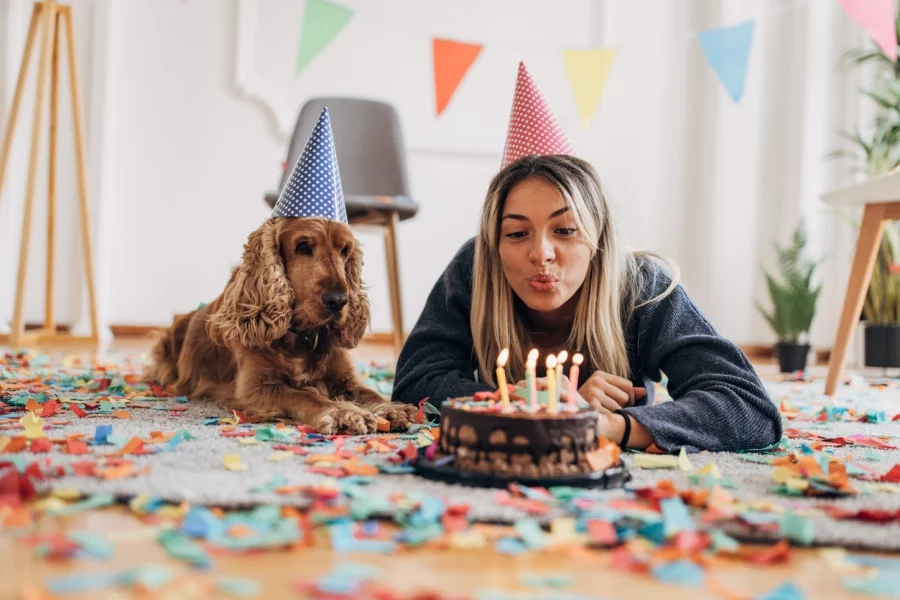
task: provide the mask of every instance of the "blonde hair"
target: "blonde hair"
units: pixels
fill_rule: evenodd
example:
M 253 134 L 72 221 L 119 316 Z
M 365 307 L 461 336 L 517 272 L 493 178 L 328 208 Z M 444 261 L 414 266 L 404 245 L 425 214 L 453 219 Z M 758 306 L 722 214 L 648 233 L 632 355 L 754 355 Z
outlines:
M 583 371 L 601 370 L 621 377 L 631 377 L 624 334 L 626 326 L 635 308 L 663 299 L 676 288 L 679 276 L 677 265 L 651 252 L 628 252 L 616 227 L 596 171 L 587 161 L 564 155 L 525 157 L 502 170 L 493 178 L 487 193 L 476 243 L 470 322 L 481 378 L 495 386 L 495 360 L 502 348 L 509 348 L 510 352 L 507 368 L 513 382 L 525 379 L 525 356 L 533 345 L 515 308 L 513 291 L 505 278 L 499 258 L 500 222 L 507 195 L 519 183 L 530 178 L 538 178 L 556 187 L 567 204 L 576 227 L 592 251 L 591 263 L 581 290 L 566 348 L 586 353 Z M 638 304 L 644 281 L 638 257 L 646 257 L 668 266 L 672 277 L 670 285 L 659 295 Z

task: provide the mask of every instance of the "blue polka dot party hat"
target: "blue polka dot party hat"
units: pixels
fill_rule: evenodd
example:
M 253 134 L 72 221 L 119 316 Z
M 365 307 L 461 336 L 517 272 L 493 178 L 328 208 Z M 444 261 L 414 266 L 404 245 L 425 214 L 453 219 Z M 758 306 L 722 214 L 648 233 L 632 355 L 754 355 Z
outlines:
M 328 108 L 324 107 L 303 151 L 295 165 L 287 182 L 273 210 L 272 217 L 319 217 L 347 223 L 346 208 L 341 183 Z

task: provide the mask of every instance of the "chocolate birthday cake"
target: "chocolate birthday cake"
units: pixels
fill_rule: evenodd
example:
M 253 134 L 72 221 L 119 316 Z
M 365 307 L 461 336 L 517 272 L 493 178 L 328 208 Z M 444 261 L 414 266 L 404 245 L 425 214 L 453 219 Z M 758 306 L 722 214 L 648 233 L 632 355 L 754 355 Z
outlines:
M 432 460 L 459 471 L 493 475 L 501 477 L 548 478 L 597 472 L 619 464 L 619 447 L 598 436 L 598 411 L 586 405 L 549 410 L 544 406 L 532 408 L 523 401 L 515 401 L 505 406 L 489 397 L 449 399 L 441 407 L 440 433 Z

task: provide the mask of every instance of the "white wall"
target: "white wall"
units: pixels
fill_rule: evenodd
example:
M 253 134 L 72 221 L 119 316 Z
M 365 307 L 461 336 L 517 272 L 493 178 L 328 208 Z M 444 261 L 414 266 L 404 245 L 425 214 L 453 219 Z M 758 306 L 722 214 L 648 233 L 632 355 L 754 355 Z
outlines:
M 833 2 L 811 3 L 771 15 L 789 4 L 779 0 L 699 2 L 584 0 L 342 1 L 357 11 L 345 29 L 298 78 L 293 69 L 304 3 L 284 0 L 83 0 L 74 2 L 88 126 L 101 317 L 109 324 L 165 324 L 172 314 L 213 298 L 222 288 L 246 238 L 269 214 L 261 196 L 278 182 L 290 123 L 304 99 L 329 93 L 383 98 L 398 106 L 405 129 L 412 194 L 423 205 L 418 217 L 400 225 L 401 276 L 407 327 L 411 327 L 441 269 L 463 241 L 474 233 L 485 188 L 499 165 L 517 63 L 524 59 L 580 154 L 597 165 L 632 243 L 668 254 L 681 265 L 686 287 L 720 330 L 742 344 L 773 339 L 753 307 L 754 299 L 765 300 L 758 265 L 772 263 L 771 239 L 786 240 L 799 213 L 811 216 L 814 249 L 837 253 L 813 341 L 829 346 L 843 294 L 848 236 L 817 203 L 819 193 L 850 178 L 823 157 L 837 144 L 835 130 L 857 118 L 854 84 L 833 68 L 842 49 L 864 37 Z M 58 299 L 60 320 L 84 321 L 84 300 L 76 290 L 83 281 L 77 235 L 69 115 L 62 110 Z M 756 24 L 745 98 L 734 106 L 706 63 L 692 35 L 702 29 L 767 15 Z M 604 45 L 620 48 L 592 127 L 582 130 L 559 49 Z M 0 315 L 10 315 L 29 130 L 21 126 L 0 210 Z M 431 35 L 486 43 L 443 116 L 434 117 Z M 20 0 L 0 4 L 0 114 L 7 114 L 30 4 Z M 371 287 L 374 331 L 388 331 L 391 325 L 382 240 L 377 234 L 359 231 L 366 250 L 365 280 Z M 26 319 L 39 322 L 43 315 L 41 235 L 34 235 Z M 249 52 L 256 54 L 250 70 L 269 100 L 262 102 L 238 93 L 235 64 Z M 237 18 L 241 7 L 254 9 L 255 23 Z M 42 212 L 35 210 L 35 234 L 44 232 Z M 237 47 L 240 39 L 253 41 L 252 47 Z

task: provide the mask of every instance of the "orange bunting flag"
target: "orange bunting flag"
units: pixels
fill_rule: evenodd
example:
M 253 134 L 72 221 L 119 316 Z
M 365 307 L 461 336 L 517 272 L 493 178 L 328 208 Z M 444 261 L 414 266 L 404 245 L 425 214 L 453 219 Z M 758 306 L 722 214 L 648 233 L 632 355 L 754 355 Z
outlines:
M 438 116 L 443 112 L 463 78 L 482 50 L 483 46 L 478 44 L 470 44 L 441 39 L 433 39 L 433 63 L 435 83 L 436 110 Z

